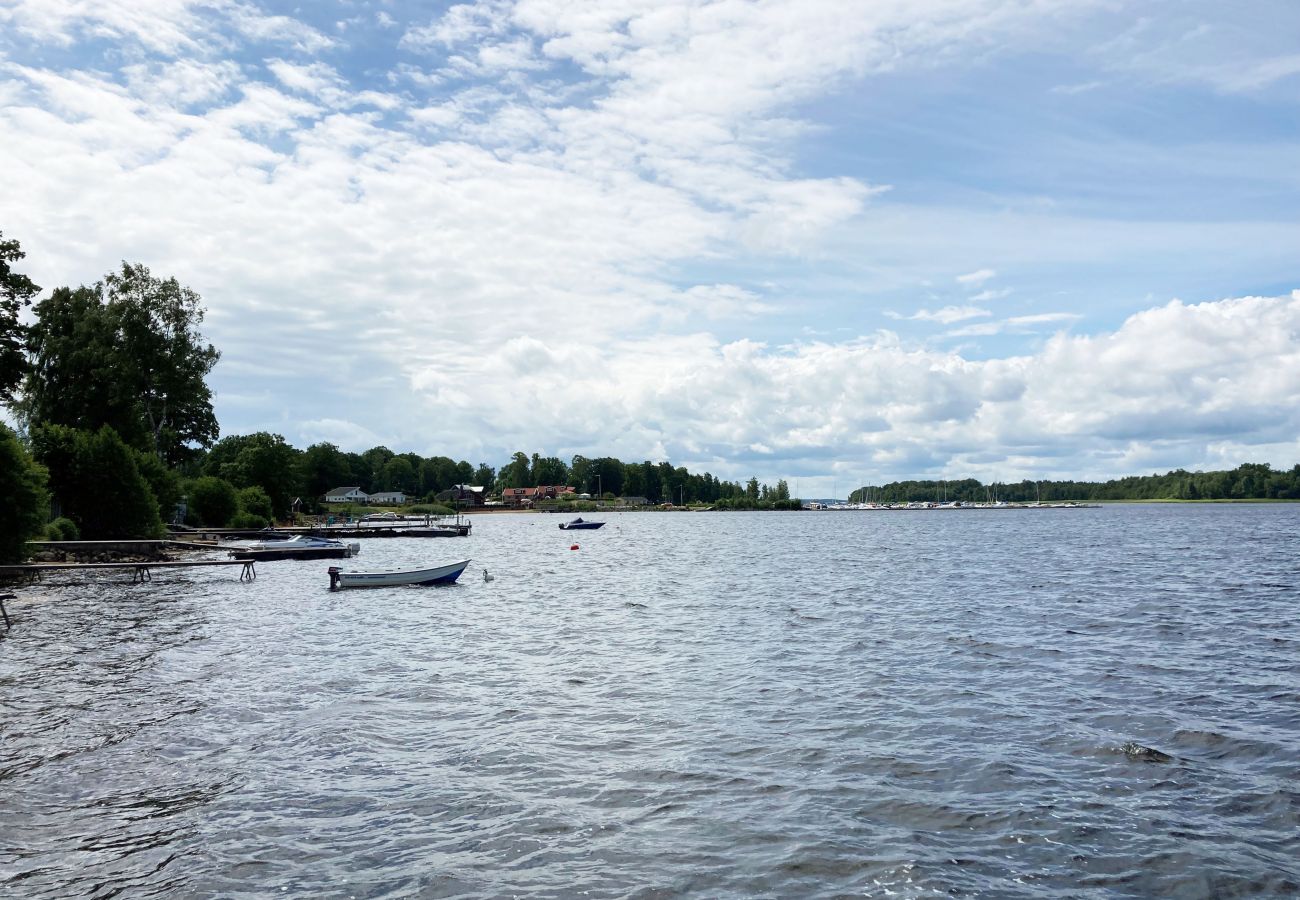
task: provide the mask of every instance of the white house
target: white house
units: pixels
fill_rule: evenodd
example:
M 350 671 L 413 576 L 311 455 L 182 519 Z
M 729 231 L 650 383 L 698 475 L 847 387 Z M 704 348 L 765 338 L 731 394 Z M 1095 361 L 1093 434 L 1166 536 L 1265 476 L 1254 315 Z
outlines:
M 371 505 L 404 505 L 407 501 L 407 497 L 403 492 L 397 491 L 392 491 L 388 492 L 381 492 L 369 494 L 367 502 Z
M 366 493 L 361 490 L 359 486 L 337 487 L 326 494 L 324 499 L 326 503 L 348 503 L 352 502 L 363 503 L 367 502 L 370 498 Z

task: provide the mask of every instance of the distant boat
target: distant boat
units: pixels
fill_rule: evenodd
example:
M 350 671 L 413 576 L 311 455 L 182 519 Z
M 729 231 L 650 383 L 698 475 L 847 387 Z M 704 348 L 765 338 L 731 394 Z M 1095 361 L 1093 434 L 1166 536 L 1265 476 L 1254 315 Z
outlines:
M 248 560 L 348 558 L 359 552 L 360 544 L 315 536 L 298 534 L 291 537 L 280 537 L 240 541 L 230 545 L 230 554 L 233 558 Z
M 433 567 L 399 570 L 384 572 L 343 572 L 336 566 L 329 567 L 330 589 L 337 590 L 345 588 L 450 584 L 454 583 L 471 561 L 467 559 L 461 561 Z
M 599 522 L 587 521 L 580 517 L 566 523 L 561 523 L 558 527 L 563 530 L 592 529 L 597 529 L 603 526 L 603 521 Z

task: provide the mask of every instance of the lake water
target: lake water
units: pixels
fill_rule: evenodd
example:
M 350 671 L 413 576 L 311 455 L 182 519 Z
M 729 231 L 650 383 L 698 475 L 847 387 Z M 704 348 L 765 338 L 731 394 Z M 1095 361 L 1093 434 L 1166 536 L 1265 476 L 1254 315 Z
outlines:
M 0 895 L 7 897 L 760 897 L 919 896 L 1062 897 L 1297 895 L 1300 884 L 1300 506 L 1135 506 L 1080 510 L 610 514 L 599 532 L 560 532 L 555 515 L 479 516 L 469 539 L 369 539 L 348 567 L 377 569 L 474 557 L 455 587 L 327 592 L 326 562 L 260 563 L 256 582 L 242 585 L 234 568 L 159 571 L 153 584 L 132 585 L 119 575 L 17 588 L 12 632 L 0 639 Z

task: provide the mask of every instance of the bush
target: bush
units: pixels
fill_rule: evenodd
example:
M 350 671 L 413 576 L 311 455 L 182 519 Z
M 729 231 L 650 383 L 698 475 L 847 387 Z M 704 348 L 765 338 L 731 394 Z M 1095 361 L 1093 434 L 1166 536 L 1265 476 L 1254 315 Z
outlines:
M 418 504 L 407 508 L 405 512 L 411 515 L 434 515 L 438 516 L 449 515 L 454 515 L 456 511 L 452 508 L 441 504 Z
M 233 517 L 230 521 L 230 526 L 234 528 L 249 530 L 258 530 L 263 529 L 269 526 L 269 520 L 261 516 L 245 512 L 240 512 Z
M 80 539 L 80 531 L 75 522 L 66 517 L 60 517 L 50 522 L 46 527 L 46 534 L 47 540 L 56 541 L 76 541 Z
M 238 512 L 238 498 L 234 489 L 227 481 L 211 476 L 205 476 L 194 480 L 189 486 L 188 495 L 188 509 L 196 517 L 198 524 L 210 527 L 225 527 Z
M 251 486 L 238 491 L 237 497 L 239 513 L 243 515 L 259 517 L 269 522 L 272 518 L 272 501 L 263 488 L 259 486 Z M 235 527 L 248 527 L 242 525 L 238 525 Z

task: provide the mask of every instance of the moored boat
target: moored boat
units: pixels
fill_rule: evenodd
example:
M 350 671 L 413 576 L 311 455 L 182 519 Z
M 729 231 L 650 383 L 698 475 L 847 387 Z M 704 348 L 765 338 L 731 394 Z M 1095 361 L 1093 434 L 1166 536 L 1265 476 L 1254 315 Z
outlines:
M 383 572 L 343 572 L 336 566 L 329 567 L 330 589 L 335 590 L 346 588 L 449 584 L 454 583 L 471 561 L 468 559 L 439 566 Z
M 559 524 L 559 528 L 563 530 L 592 529 L 597 529 L 603 526 L 604 521 L 596 522 L 584 520 L 580 517 L 569 522 Z
M 359 543 L 342 541 L 310 535 L 299 535 L 240 541 L 230 546 L 230 557 L 247 560 L 349 558 L 360 551 Z

